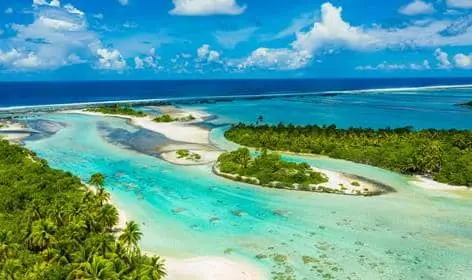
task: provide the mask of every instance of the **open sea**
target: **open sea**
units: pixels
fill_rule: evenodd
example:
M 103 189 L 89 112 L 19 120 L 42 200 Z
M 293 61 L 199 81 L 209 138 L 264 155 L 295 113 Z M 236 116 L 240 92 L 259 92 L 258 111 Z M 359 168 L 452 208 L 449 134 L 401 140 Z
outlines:
M 213 175 L 210 166 L 177 166 L 165 162 L 145 151 L 143 147 L 160 144 L 164 136 L 141 130 L 122 119 L 49 112 L 28 112 L 14 115 L 42 133 L 24 141 L 24 145 L 48 161 L 52 167 L 69 171 L 85 180 L 97 171 L 107 176 L 106 188 L 111 192 L 114 203 L 140 224 L 144 235 L 141 245 L 142 249 L 174 257 L 221 256 L 245 260 L 261 267 L 274 279 L 468 279 L 472 274 L 472 191 L 438 191 L 422 189 L 412 183 L 413 178 L 370 166 L 321 157 L 285 156 L 287 160 L 307 162 L 316 167 L 359 175 L 393 187 L 397 192 L 375 197 L 359 197 L 265 189 L 230 181 Z M 233 149 L 239 146 L 224 139 L 223 134 L 228 124 L 238 122 L 254 123 L 260 114 L 266 123 L 321 124 L 335 124 L 340 127 L 396 127 L 410 125 L 416 128 L 472 129 L 472 110 L 456 104 L 472 101 L 472 79 L 360 79 L 356 80 L 246 80 L 224 81 L 168 81 L 24 83 L 0 83 L 0 105 L 3 111 L 44 105 L 137 100 L 166 100 L 182 107 L 207 111 L 214 116 L 206 124 L 211 130 L 211 141 L 220 148 Z

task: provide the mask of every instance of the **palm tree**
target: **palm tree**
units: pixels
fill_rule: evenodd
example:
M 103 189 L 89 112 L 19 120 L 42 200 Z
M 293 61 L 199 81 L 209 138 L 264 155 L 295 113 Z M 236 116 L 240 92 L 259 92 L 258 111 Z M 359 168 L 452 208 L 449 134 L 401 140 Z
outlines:
M 32 230 L 29 236 L 29 242 L 30 246 L 34 249 L 38 249 L 41 251 L 47 248 L 53 244 L 56 243 L 56 239 L 54 235 L 57 229 L 56 225 L 49 218 L 44 220 L 40 220 L 33 223 Z
M 127 222 L 125 228 L 124 228 L 122 233 L 119 237 L 119 241 L 123 243 L 123 245 L 127 247 L 129 250 L 133 248 L 137 247 L 138 243 L 140 240 L 142 236 L 142 232 L 140 231 L 139 226 L 136 222 L 132 221 L 128 221 L 130 222 Z
M 88 182 L 90 184 L 97 187 L 103 187 L 105 182 L 105 176 L 103 174 L 99 173 L 94 173 L 96 174 L 93 174 Z
M 164 260 L 162 259 L 158 256 L 153 256 L 155 257 L 151 257 L 150 264 L 148 265 L 150 270 L 149 273 L 149 275 L 150 279 L 155 280 L 161 279 L 167 275 L 167 274 L 165 270 Z
M 100 206 L 104 206 L 102 205 L 110 200 L 110 194 L 101 186 L 99 186 L 96 192 L 95 197 L 97 200 Z
M 105 256 L 109 253 L 114 251 L 115 245 L 115 241 L 113 236 L 109 234 L 99 234 L 95 236 L 94 237 L 94 248 L 101 254 L 99 255 Z
M 72 272 L 73 277 L 69 278 L 73 279 L 102 280 L 117 279 L 117 276 L 113 269 L 112 263 L 104 258 L 100 256 L 94 256 L 90 262 L 86 262 L 82 263 L 79 267 Z
M 105 204 L 100 210 L 98 217 L 98 221 L 100 225 L 101 226 L 106 230 L 110 230 L 117 224 L 119 219 L 119 215 L 117 210 L 114 206 L 110 204 Z

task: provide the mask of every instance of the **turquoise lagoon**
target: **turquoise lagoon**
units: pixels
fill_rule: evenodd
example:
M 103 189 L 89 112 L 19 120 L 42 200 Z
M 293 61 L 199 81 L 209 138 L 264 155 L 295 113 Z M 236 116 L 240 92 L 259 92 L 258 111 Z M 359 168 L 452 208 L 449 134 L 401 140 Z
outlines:
M 376 180 L 395 188 L 396 193 L 375 197 L 357 197 L 264 189 L 230 181 L 214 176 L 209 166 L 188 167 L 171 165 L 159 159 L 122 146 L 104 136 L 103 125 L 136 134 L 139 130 L 121 119 L 50 113 L 33 117 L 64 124 L 64 128 L 49 137 L 27 140 L 25 145 L 49 161 L 51 166 L 69 171 L 85 180 L 95 172 L 103 172 L 107 177 L 106 188 L 110 191 L 116 204 L 141 225 L 144 235 L 141 245 L 143 249 L 174 257 L 211 256 L 227 256 L 251 261 L 276 276 L 283 275 L 287 277 L 278 279 L 469 279 L 472 274 L 472 196 L 470 192 L 451 191 L 447 192 L 424 190 L 409 183 L 411 178 L 369 166 L 321 157 L 308 157 L 286 156 L 288 160 L 306 161 L 318 167 L 352 173 Z M 403 93 L 400 98 L 392 98 L 391 94 L 356 94 L 322 97 L 286 98 L 251 101 L 247 100 L 210 104 L 182 105 L 206 110 L 219 117 L 211 122 L 220 124 L 237 121 L 254 122 L 258 115 L 263 114 L 267 122 L 320 123 L 336 123 L 340 126 L 363 125 L 376 127 L 412 124 L 416 127 L 429 127 L 472 128 L 472 112 L 454 105 L 457 101 L 471 96 L 471 92 L 451 91 L 444 96 L 437 92 L 419 94 L 426 96 L 423 102 L 416 95 Z M 224 126 L 212 129 L 211 140 L 220 147 L 230 149 L 238 146 L 223 139 Z

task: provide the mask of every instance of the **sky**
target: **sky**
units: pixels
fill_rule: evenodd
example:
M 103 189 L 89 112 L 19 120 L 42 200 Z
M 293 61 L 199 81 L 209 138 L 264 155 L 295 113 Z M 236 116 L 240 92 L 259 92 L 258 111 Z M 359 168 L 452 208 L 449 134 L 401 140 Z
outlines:
M 364 0 L 333 0 L 327 1 L 305 0 L 53 0 L 1 0 L 0 5 L 0 81 L 31 80 L 209 79 L 286 78 L 394 77 L 455 77 L 472 75 L 472 0 L 398 0 L 386 1 Z

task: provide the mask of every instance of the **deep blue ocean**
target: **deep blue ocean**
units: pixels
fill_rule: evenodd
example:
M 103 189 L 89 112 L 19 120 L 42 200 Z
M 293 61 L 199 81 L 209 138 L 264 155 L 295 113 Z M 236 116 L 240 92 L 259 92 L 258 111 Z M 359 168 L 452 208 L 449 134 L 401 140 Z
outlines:
M 377 89 L 450 85 L 472 85 L 472 78 L 410 78 L 406 79 L 305 79 L 275 80 L 203 80 L 151 81 L 98 81 L 76 82 L 0 82 L 0 107 L 27 106 L 57 104 L 127 100 L 205 97 L 224 96 L 239 96 L 277 94 L 314 94 L 329 91 L 346 91 L 370 89 Z

